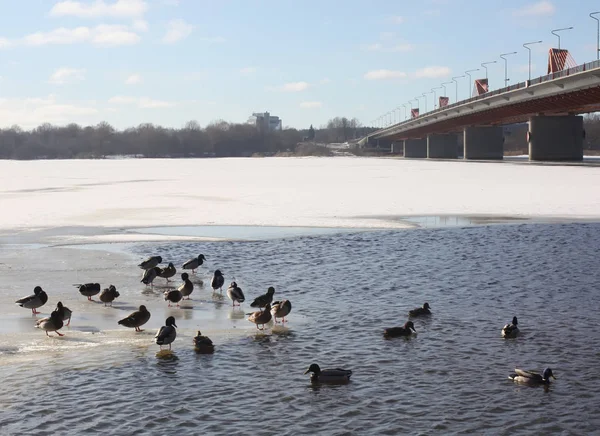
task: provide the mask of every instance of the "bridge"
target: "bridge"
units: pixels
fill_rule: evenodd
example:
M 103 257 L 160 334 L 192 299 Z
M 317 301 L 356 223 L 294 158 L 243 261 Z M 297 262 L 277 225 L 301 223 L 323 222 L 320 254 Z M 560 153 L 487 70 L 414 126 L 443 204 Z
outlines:
M 583 140 L 585 136 L 582 114 L 600 111 L 600 60 L 564 69 L 568 54 L 566 50 L 550 49 L 548 66 L 549 74 L 496 90 L 487 92 L 487 84 L 478 96 L 447 105 L 448 97 L 440 97 L 438 109 L 419 114 L 417 109 L 411 110 L 412 118 L 374 131 L 362 140 L 362 145 L 390 146 L 392 151 L 403 150 L 405 158 L 458 158 L 460 146 L 464 159 L 502 159 L 504 154 L 504 134 L 503 125 L 528 122 L 529 126 L 527 136 L 530 160 L 554 161 L 583 159 Z M 476 88 L 482 84 L 475 81 Z

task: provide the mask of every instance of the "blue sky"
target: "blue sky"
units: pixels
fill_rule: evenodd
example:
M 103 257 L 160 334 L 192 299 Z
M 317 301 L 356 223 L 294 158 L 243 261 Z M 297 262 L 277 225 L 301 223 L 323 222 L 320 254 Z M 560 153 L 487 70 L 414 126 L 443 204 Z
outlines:
M 491 90 L 503 86 L 504 62 L 498 56 L 502 53 L 518 51 L 507 59 L 510 84 L 527 79 L 527 52 L 521 44 L 542 39 L 544 43 L 532 46 L 532 77 L 545 74 L 548 48 L 557 46 L 557 38 L 549 32 L 553 29 L 574 26 L 573 30 L 561 32 L 561 48 L 568 48 L 578 64 L 596 59 L 596 23 L 587 15 L 600 9 L 600 2 L 588 0 L 494 1 L 458 0 L 382 1 L 285 0 L 273 1 L 245 0 L 68 0 L 0 0 L 0 127 L 18 124 L 28 129 L 45 122 L 61 125 L 74 122 L 86 125 L 106 121 L 120 129 L 147 122 L 178 128 L 189 120 L 196 120 L 203 126 L 218 119 L 244 123 L 252 112 L 267 111 L 282 117 L 284 126 L 304 128 L 311 124 L 318 126 L 335 116 L 357 117 L 365 126 L 384 113 L 470 69 L 481 68 L 472 75 L 484 77 L 481 62 L 497 60 L 488 69 Z M 459 79 L 459 99 L 467 98 L 468 88 L 466 79 Z M 454 100 L 455 86 L 447 85 L 449 97 Z M 428 95 L 428 109 L 432 108 L 433 96 Z

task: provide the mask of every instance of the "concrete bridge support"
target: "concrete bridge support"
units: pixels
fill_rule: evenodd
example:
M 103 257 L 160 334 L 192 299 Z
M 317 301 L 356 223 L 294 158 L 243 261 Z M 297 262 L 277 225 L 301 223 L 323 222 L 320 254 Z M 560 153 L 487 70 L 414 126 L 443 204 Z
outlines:
M 392 142 L 390 152 L 393 154 L 399 154 L 403 152 L 404 146 L 404 141 L 394 141 L 396 142 Z
M 493 159 L 503 159 L 504 135 L 502 126 L 474 126 L 472 127 L 465 127 L 463 136 L 464 159 L 482 159 L 486 160 Z
M 420 139 L 410 139 L 404 140 L 404 158 L 427 158 L 427 141 L 424 137 Z
M 583 143 L 584 133 L 582 116 L 566 115 L 568 116 L 534 116 L 529 119 L 528 141 L 529 147 L 529 159 L 541 161 L 583 161 Z
M 427 157 L 433 159 L 437 158 L 446 159 L 458 159 L 458 151 L 457 136 L 454 134 L 432 134 L 427 136 Z

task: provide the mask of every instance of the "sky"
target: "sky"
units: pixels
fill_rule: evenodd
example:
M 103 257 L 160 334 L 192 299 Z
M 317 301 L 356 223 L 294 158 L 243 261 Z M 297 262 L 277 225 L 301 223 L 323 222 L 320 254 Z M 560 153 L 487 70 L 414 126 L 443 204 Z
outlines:
M 0 0 L 0 128 L 16 124 L 29 130 L 43 123 L 94 125 L 104 120 L 120 130 L 147 122 L 177 128 L 194 119 L 204 126 L 215 121 L 246 122 L 252 113 L 267 111 L 282 118 L 284 127 L 306 128 L 311 124 L 319 127 L 335 116 L 355 117 L 364 125 L 371 125 L 382 115 L 474 68 L 472 79 L 486 77 L 481 62 L 498 61 L 487 66 L 491 90 L 504 86 L 504 63 L 499 54 L 517 52 L 507 57 L 509 85 L 528 79 L 528 53 L 522 43 L 543 40 L 532 46 L 532 78 L 546 74 L 548 49 L 558 45 L 551 29 L 575 27 L 561 32 L 561 47 L 569 50 L 577 64 L 596 60 L 597 23 L 588 14 L 600 10 L 600 2 L 589 0 L 490 0 L 483 2 L 476 0 L 303 0 L 220 0 Z M 467 98 L 471 89 L 466 78 L 458 78 L 458 91 L 453 83 L 445 86 L 451 102 Z M 433 109 L 433 93 L 420 99 L 421 112 Z M 396 111 L 394 117 L 404 117 L 404 109 Z

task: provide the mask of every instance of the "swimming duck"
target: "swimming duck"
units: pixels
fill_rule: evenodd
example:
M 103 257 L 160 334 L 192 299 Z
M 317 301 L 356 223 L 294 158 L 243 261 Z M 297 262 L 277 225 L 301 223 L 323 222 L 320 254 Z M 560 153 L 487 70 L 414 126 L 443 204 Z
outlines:
M 416 333 L 416 330 L 412 321 L 407 321 L 403 327 L 398 327 L 386 328 L 384 331 L 384 337 L 389 338 L 405 336 L 410 336 L 414 333 Z
M 178 289 L 174 289 L 176 290 L 164 291 L 164 300 L 169 302 L 167 307 L 171 307 L 171 302 L 176 303 L 176 306 L 179 307 L 179 302 L 182 300 L 183 296 L 182 292 Z M 182 285 L 183 286 L 186 284 Z
M 248 321 L 252 322 L 256 324 L 257 329 L 264 330 L 266 324 L 271 321 L 272 317 L 270 310 L 271 308 L 269 303 L 267 303 L 263 311 L 257 311 L 249 314 Z M 259 325 L 262 325 L 262 328 L 259 328 Z
M 163 345 L 169 345 L 169 351 L 171 348 L 171 343 L 175 340 L 176 336 L 176 328 L 175 319 L 172 315 L 166 319 L 165 326 L 162 326 L 158 331 L 155 337 L 156 339 L 156 344 L 160 345 L 161 350 Z
M 550 376 L 556 380 L 556 378 L 553 374 L 551 368 L 546 368 L 541 375 L 534 371 L 523 370 L 516 368 L 515 373 L 510 375 L 509 378 L 519 383 L 535 385 L 544 384 L 550 384 Z
M 118 324 L 130 328 L 135 328 L 136 332 L 144 331 L 138 327 L 144 324 L 150 319 L 151 315 L 150 313 L 144 305 L 140 305 L 138 311 L 133 312 L 128 316 L 122 320 L 118 321 Z
M 503 338 L 515 338 L 519 333 L 518 325 L 518 321 L 516 316 L 514 316 L 512 320 L 512 323 L 508 324 L 506 324 L 502 329 L 502 330 L 501 334 Z
M 151 256 L 142 262 L 137 266 L 141 268 L 142 269 L 147 270 L 155 267 L 159 264 L 162 263 L 162 257 L 160 256 Z
M 214 292 L 215 291 L 219 288 L 222 292 L 222 287 L 224 284 L 224 277 L 221 272 L 221 271 L 217 269 L 214 273 L 211 282 L 211 286 Z
M 271 309 L 271 313 L 274 319 L 275 323 L 278 323 L 277 318 L 282 318 L 281 322 L 284 323 L 286 322 L 285 317 L 291 312 L 292 306 L 290 300 L 282 300 L 280 301 L 276 301 L 272 303 Z
M 50 317 L 43 318 L 37 321 L 35 327 L 43 329 L 46 331 L 46 335 L 50 336 L 47 332 L 52 331 L 56 332 L 60 337 L 65 335 L 57 331 L 63 327 L 63 321 L 60 313 L 55 310 L 51 313 Z
M 17 304 L 22 307 L 27 308 L 32 310 L 32 314 L 37 314 L 41 312 L 35 310 L 43 305 L 47 302 L 48 298 L 46 292 L 39 286 L 34 287 L 34 294 L 28 296 L 20 299 L 15 302 Z
M 186 273 L 182 273 L 181 278 L 181 279 L 185 282 L 176 289 L 181 293 L 182 297 L 187 297 L 188 301 L 190 299 L 189 295 L 193 292 L 194 287 L 193 283 L 189 280 L 189 275 Z M 173 301 L 175 302 L 179 301 L 178 299 L 177 301 Z
M 273 296 L 275 291 L 274 287 L 269 287 L 266 294 L 264 294 L 256 298 L 255 299 L 250 305 L 251 307 L 255 307 L 262 308 L 266 306 L 271 304 L 273 300 Z
M 87 297 L 89 301 L 93 301 L 91 297 L 99 293 L 101 289 L 100 284 L 98 283 L 88 283 L 84 284 L 77 284 L 73 286 L 79 287 L 78 288 L 79 292 L 84 296 L 88 296 Z
M 162 270 L 158 267 L 154 267 L 144 271 L 143 276 L 140 283 L 144 283 L 147 287 L 149 284 L 152 288 L 153 286 L 153 282 L 154 280 Z
M 245 297 L 241 288 L 239 287 L 235 281 L 233 281 L 230 285 L 227 290 L 227 294 L 230 299 L 232 302 L 232 306 L 234 306 L 237 301 L 239 306 L 241 303 L 245 301 Z
M 62 304 L 63 303 L 59 301 L 55 310 L 55 311 L 59 313 L 60 316 L 63 321 L 68 320 L 66 326 L 69 326 L 72 314 L 72 311 L 68 308 Z
M 423 306 L 424 307 L 417 308 L 409 311 L 409 316 L 416 317 L 416 316 L 427 315 L 431 315 L 429 303 L 425 302 Z
M 182 266 L 183 269 L 191 269 L 193 274 L 195 271 L 199 266 L 201 266 L 206 259 L 204 255 L 200 254 L 197 258 L 193 258 L 184 263 Z
M 212 340 L 207 337 L 202 335 L 200 330 L 198 330 L 196 335 L 193 339 L 194 346 L 196 351 L 203 354 L 209 354 L 214 352 L 214 346 Z
M 101 293 L 99 297 L 100 300 L 106 304 L 110 302 L 112 307 L 112 304 L 113 300 L 120 296 L 119 292 L 117 291 L 115 286 L 111 284 L 109 287 L 104 289 Z
M 312 383 L 320 383 L 318 382 L 327 383 L 327 382 L 334 383 L 339 383 L 348 382 L 352 374 L 352 370 L 340 369 L 342 368 L 329 369 L 325 369 L 321 370 L 318 364 L 311 364 L 304 374 L 311 372 L 312 373 L 310 378 Z
M 160 273 L 158 273 L 158 277 L 165 278 L 168 283 L 170 281 L 168 280 L 176 274 L 176 268 L 175 268 L 173 263 L 169 263 L 167 267 L 166 268 L 162 268 L 160 269 Z

